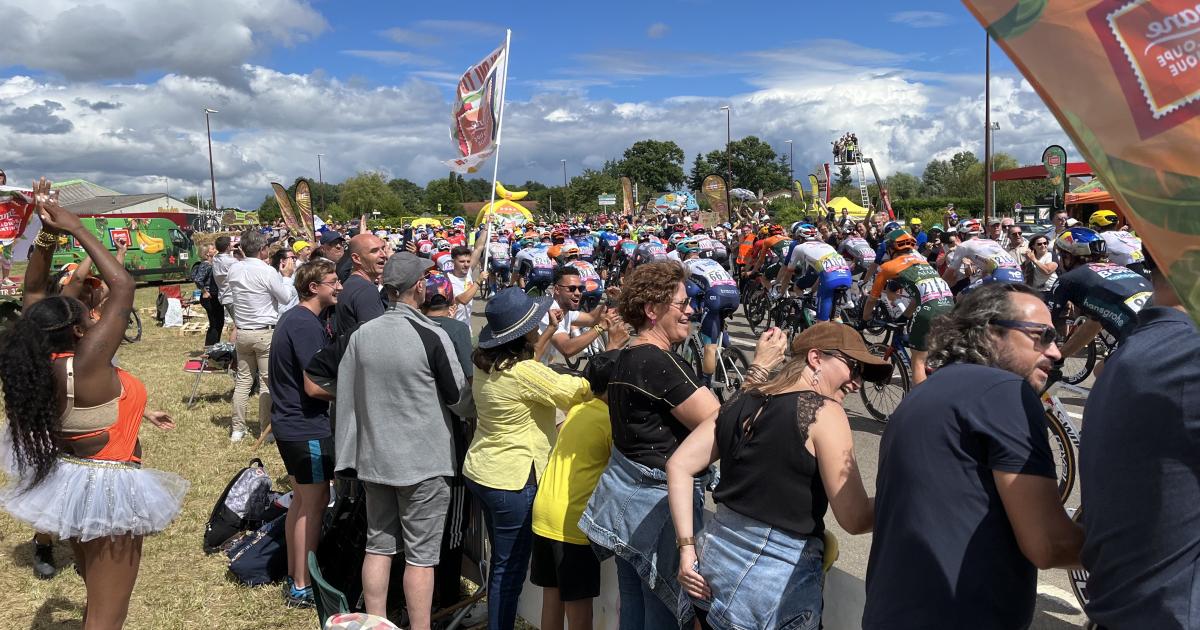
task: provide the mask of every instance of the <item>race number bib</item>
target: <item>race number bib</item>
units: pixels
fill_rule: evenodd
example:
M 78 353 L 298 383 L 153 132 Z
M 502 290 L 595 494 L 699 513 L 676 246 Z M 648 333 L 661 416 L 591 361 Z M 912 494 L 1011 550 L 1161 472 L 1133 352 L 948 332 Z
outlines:
M 1131 312 L 1136 314 L 1146 306 L 1152 297 L 1152 292 L 1140 292 L 1125 300 L 1124 304 Z
M 949 286 L 941 277 L 934 276 L 918 280 L 916 284 L 919 294 L 920 302 L 923 304 L 933 301 L 945 299 L 953 299 L 953 295 Z
M 835 252 L 826 255 L 819 260 L 822 272 L 848 271 L 849 267 L 843 257 Z

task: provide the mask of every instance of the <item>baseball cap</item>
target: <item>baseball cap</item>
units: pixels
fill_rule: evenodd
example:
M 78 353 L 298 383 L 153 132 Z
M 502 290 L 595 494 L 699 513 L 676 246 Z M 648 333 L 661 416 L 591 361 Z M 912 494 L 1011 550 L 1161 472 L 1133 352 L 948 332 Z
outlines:
M 345 238 L 337 231 L 330 230 L 321 235 L 319 242 L 321 246 L 330 245 Z
M 447 275 L 439 271 L 428 274 L 425 278 L 425 284 L 426 288 L 424 302 L 424 306 L 434 308 L 445 306 L 451 303 L 454 299 L 454 291 L 452 283 Z
M 922 225 L 922 221 L 920 218 L 916 217 L 912 217 L 909 221 L 910 226 L 911 225 Z
M 382 284 L 398 291 L 405 291 L 414 285 L 417 281 L 421 280 L 426 271 L 434 266 L 433 260 L 420 257 L 408 252 L 400 252 L 392 256 L 385 264 L 382 276 Z
M 294 253 L 298 254 L 304 249 L 311 246 L 309 242 L 303 240 L 299 240 L 292 245 L 292 249 Z
M 817 323 L 800 333 L 792 342 L 793 355 L 800 357 L 812 349 L 828 352 L 834 351 L 839 352 L 861 363 L 863 367 L 863 379 L 872 382 L 883 382 L 890 378 L 892 371 L 891 363 L 869 352 L 864 344 L 861 334 L 849 326 L 839 323 L 826 321 Z

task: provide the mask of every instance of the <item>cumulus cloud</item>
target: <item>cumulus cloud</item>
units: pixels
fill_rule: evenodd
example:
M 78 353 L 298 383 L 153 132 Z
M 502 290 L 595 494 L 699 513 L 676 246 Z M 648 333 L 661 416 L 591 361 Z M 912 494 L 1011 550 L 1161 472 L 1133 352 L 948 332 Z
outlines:
M 449 83 L 457 77 L 429 69 L 400 84 L 379 86 L 309 74 L 285 73 L 258 65 L 244 64 L 236 69 L 246 84 L 237 88 L 214 78 L 172 73 L 150 82 L 113 84 L 15 76 L 0 80 L 0 164 L 16 182 L 43 175 L 58 179 L 80 176 L 127 193 L 160 190 L 164 175 L 181 195 L 207 189 L 208 168 L 203 106 L 213 106 L 213 148 L 219 200 L 224 204 L 256 208 L 270 191 L 269 182 L 316 175 L 316 153 L 324 153 L 324 179 L 337 182 L 361 170 L 377 170 L 422 184 L 447 173 L 440 161 L 451 157 Z M 561 181 L 561 159 L 567 159 L 568 175 L 601 166 L 636 141 L 649 138 L 675 141 L 685 150 L 689 170 L 692 158 L 725 145 L 725 117 L 719 106 L 732 104 L 732 136 L 757 135 L 783 152 L 785 139 L 794 139 L 797 176 L 829 159 L 830 141 L 847 131 L 855 131 L 866 154 L 874 158 L 883 176 L 899 170 L 919 174 L 929 159 L 948 157 L 958 150 L 982 151 L 983 125 L 982 87 L 977 76 L 912 71 L 905 56 L 839 42 L 810 43 L 796 48 L 758 51 L 721 59 L 662 56 L 658 63 L 608 75 L 608 81 L 636 83 L 661 72 L 718 70 L 739 77 L 747 87 L 740 93 L 711 96 L 682 95 L 644 100 L 598 98 L 588 93 L 591 76 L 568 77 L 559 85 L 529 81 L 528 95 L 506 106 L 500 173 L 502 181 Z M 1036 163 L 1045 145 L 1066 142 L 1066 137 L 1031 87 L 1018 76 L 994 75 L 991 118 L 1002 126 L 995 136 L 997 150 L 1009 152 L 1023 163 Z M 839 46 L 838 62 L 807 54 L 804 63 L 788 61 L 792 54 L 815 48 Z M 632 62 L 634 54 L 616 56 Z
M 230 84 L 244 84 L 239 67 L 275 43 L 288 46 L 304 42 L 326 30 L 327 22 L 303 0 L 262 0 L 250 3 L 239 0 L 209 0 L 200 4 L 186 0 L 125 0 L 113 3 L 81 3 L 70 0 L 10 0 L 5 3 L 5 22 L 11 26 L 0 40 L 0 58 L 6 64 L 55 73 L 75 82 L 130 78 L 146 72 L 169 72 L 192 76 L 217 77 Z
M 893 14 L 889 18 L 891 22 L 906 25 L 915 28 L 932 28 L 946 26 L 952 22 L 951 16 L 945 13 L 936 11 L 926 11 L 915 10 L 911 11 L 903 11 Z
M 652 39 L 658 39 L 663 37 L 668 34 L 670 28 L 666 23 L 656 22 L 648 27 L 647 32 L 647 36 Z

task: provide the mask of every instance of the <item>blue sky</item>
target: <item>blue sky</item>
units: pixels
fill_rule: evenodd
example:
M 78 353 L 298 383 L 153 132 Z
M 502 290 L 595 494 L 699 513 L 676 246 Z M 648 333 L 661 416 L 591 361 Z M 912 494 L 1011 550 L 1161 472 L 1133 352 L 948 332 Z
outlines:
M 757 135 L 783 151 L 786 139 L 794 139 L 798 174 L 823 160 L 830 140 L 851 129 L 886 172 L 920 172 L 927 160 L 982 147 L 983 30 L 959 3 L 945 2 L 829 3 L 740 2 L 737 6 L 705 0 L 588 3 L 512 2 L 488 14 L 465 15 L 447 3 L 274 0 L 211 0 L 201 5 L 184 0 L 110 0 L 86 9 L 69 0 L 9 0 L 8 22 L 26 25 L 0 44 L 0 89 L 0 164 L 14 177 L 86 177 L 125 192 L 153 191 L 169 180 L 176 191 L 200 188 L 208 178 L 202 107 L 214 106 L 214 156 L 222 205 L 256 206 L 269 191 L 267 183 L 315 174 L 315 153 L 325 153 L 325 178 L 336 181 L 366 169 L 423 183 L 446 172 L 439 162 L 454 156 L 448 134 L 450 94 L 458 75 L 502 41 L 504 26 L 514 31 L 501 180 L 559 180 L 561 158 L 571 173 L 600 165 L 640 138 L 676 140 L 690 157 L 724 144 L 722 104 L 732 104 L 733 136 Z M 993 48 L 993 115 L 1001 124 L 996 145 L 1030 164 L 1047 144 L 1066 140 L 1056 122 L 998 48 Z

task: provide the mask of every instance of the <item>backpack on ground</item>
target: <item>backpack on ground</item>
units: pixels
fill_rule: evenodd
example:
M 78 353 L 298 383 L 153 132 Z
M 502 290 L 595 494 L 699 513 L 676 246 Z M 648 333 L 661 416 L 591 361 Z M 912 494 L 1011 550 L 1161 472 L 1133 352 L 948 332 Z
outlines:
M 240 470 L 229 483 L 216 502 L 206 526 L 203 541 L 203 550 L 209 554 L 214 553 L 226 545 L 240 532 L 258 528 L 267 520 L 275 517 L 270 512 L 273 499 L 271 488 L 271 480 L 260 459 L 256 458 L 251 460 L 248 466 Z
M 286 512 L 263 525 L 257 530 L 240 538 L 229 547 L 227 554 L 230 560 L 229 571 L 237 582 L 250 586 L 256 586 L 278 582 L 288 575 L 285 526 Z

